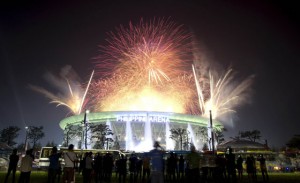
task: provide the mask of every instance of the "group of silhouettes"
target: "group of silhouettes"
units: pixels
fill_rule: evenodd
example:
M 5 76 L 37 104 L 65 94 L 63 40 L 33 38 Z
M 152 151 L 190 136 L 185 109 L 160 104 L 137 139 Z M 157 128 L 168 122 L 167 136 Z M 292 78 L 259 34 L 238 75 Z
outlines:
M 28 149 L 30 150 L 27 150 L 25 155 L 22 159 L 19 170 L 20 170 L 20 175 L 18 181 L 20 183 L 29 183 L 30 181 L 30 177 L 34 160 L 33 149 Z M 4 183 L 7 183 L 10 175 L 12 172 L 12 182 L 14 183 L 16 178 L 16 171 L 18 166 L 19 158 L 18 152 L 17 149 L 13 149 L 13 151 L 9 158 L 9 162 L 8 171 L 5 177 Z
M 233 153 L 231 148 L 228 148 L 227 152 L 224 157 L 224 155 L 218 155 L 216 159 L 216 166 L 213 173 L 214 173 L 215 179 L 220 180 L 226 180 L 229 182 L 241 182 L 243 181 L 243 177 L 244 169 L 245 169 L 248 176 L 248 178 L 247 182 L 257 182 L 257 171 L 256 162 L 258 161 L 260 166 L 260 170 L 262 174 L 263 182 L 268 182 L 269 180 L 266 163 L 266 160 L 263 155 L 259 155 L 256 159 L 253 155 L 248 155 L 244 160 L 240 154 L 237 159 Z
M 203 158 L 196 150 L 194 146 L 191 146 L 191 151 L 185 156 L 171 152 L 168 154 L 161 148 L 158 142 L 154 142 L 154 149 L 149 152 L 141 154 L 132 153 L 128 158 L 122 154 L 120 158 L 115 159 L 108 151 L 106 154 L 87 152 L 79 159 L 73 150 L 75 145 L 69 145 L 67 152 L 61 153 L 54 146 L 49 157 L 48 178 L 48 183 L 62 182 L 67 183 L 75 182 L 75 171 L 77 170 L 82 176 L 83 183 L 88 183 L 111 182 L 113 169 L 116 173 L 116 180 L 120 183 L 131 182 L 129 183 L 150 182 L 156 183 L 171 182 L 207 182 L 211 179 L 216 182 L 226 181 L 233 182 L 242 181 L 243 177 L 244 163 L 248 176 L 248 182 L 257 182 L 256 169 L 256 161 L 260 162 L 260 168 L 264 182 L 268 181 L 268 176 L 265 158 L 261 154 L 256 160 L 253 156 L 249 156 L 244 160 L 240 155 L 237 160 L 230 147 L 225 155 L 214 156 L 214 166 L 207 166 L 202 164 Z M 18 181 L 20 183 L 29 183 L 33 159 L 32 150 L 26 150 L 26 154 L 22 159 L 20 166 L 20 175 Z M 15 183 L 15 175 L 19 159 L 16 148 L 10 156 L 8 171 L 4 183 L 6 183 L 12 171 L 12 182 Z M 64 161 L 64 168 L 61 167 L 61 157 Z

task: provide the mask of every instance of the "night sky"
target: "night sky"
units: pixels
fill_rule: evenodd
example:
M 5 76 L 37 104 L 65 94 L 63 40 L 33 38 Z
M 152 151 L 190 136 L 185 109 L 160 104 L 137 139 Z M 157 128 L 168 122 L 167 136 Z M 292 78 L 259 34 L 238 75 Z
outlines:
M 258 1 L 245 1 L 241 3 L 229 1 L 204 1 L 200 3 L 169 1 L 162 2 L 118 3 L 106 2 L 80 3 L 76 1 L 54 3 L 53 1 L 31 1 L 21 4 L 0 4 L 0 58 L 2 71 L 0 75 L 1 86 L 0 95 L 0 130 L 12 124 L 21 127 L 19 143 L 23 142 L 25 132 L 24 127 L 28 125 L 38 126 L 43 125 L 45 130 L 46 137 L 41 141 L 44 146 L 46 142 L 53 140 L 57 143 L 61 143 L 63 133 L 58 124 L 68 114 L 68 109 L 49 104 L 49 100 L 42 95 L 27 88 L 29 84 L 38 85 L 55 92 L 54 88 L 46 82 L 43 76 L 46 72 L 59 73 L 61 68 L 70 64 L 84 81 L 88 80 L 89 76 L 95 65 L 92 58 L 99 55 L 99 45 L 105 44 L 106 33 L 113 30 L 121 25 L 128 25 L 129 21 L 138 22 L 142 17 L 147 20 L 157 17 L 169 17 L 178 24 L 184 24 L 196 37 L 211 60 L 225 67 L 231 66 L 237 71 L 240 78 L 255 74 L 255 80 L 252 86 L 253 93 L 250 102 L 238 108 L 233 127 L 227 127 L 226 138 L 236 136 L 241 131 L 259 129 L 262 135 L 261 142 L 267 139 L 270 147 L 282 147 L 295 134 L 300 134 L 299 107 L 299 95 L 300 91 L 298 77 L 300 71 L 299 62 L 300 55 L 299 36 L 299 8 L 294 4 L 270 3 Z

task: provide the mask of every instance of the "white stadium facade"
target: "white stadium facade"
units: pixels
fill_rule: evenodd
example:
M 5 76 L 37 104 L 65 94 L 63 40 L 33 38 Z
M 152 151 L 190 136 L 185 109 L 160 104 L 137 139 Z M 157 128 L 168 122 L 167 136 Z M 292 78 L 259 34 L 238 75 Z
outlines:
M 68 117 L 60 121 L 60 127 L 66 132 L 67 128 L 71 126 L 82 126 L 85 124 L 89 125 L 102 123 L 107 125 L 112 130 L 113 134 L 111 137 L 116 142 L 118 142 L 120 149 L 139 152 L 151 150 L 154 141 L 159 141 L 166 150 L 174 150 L 176 142 L 170 138 L 171 134 L 170 130 L 179 128 L 184 129 L 188 132 L 185 138 L 188 142 L 194 144 L 199 151 L 207 141 L 207 139 L 203 139 L 201 134 L 199 132 L 199 127 L 206 127 L 210 130 L 210 119 L 199 116 L 167 112 L 132 111 L 115 111 L 113 112 L 103 112 L 87 113 Z M 76 148 L 80 149 L 79 145 L 83 138 L 79 136 L 78 137 L 72 138 L 69 143 L 73 143 Z M 217 121 L 213 120 L 213 126 L 214 130 L 220 130 L 224 126 Z M 93 147 L 93 140 L 89 142 L 89 148 Z

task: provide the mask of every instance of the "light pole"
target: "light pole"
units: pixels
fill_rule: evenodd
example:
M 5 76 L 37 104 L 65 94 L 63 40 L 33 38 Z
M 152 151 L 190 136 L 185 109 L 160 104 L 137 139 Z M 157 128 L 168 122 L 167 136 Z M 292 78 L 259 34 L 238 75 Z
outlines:
M 86 110 L 84 115 L 83 126 L 83 133 L 82 131 L 83 135 L 83 140 L 82 143 L 84 140 L 84 146 L 86 150 L 87 148 L 87 115 L 89 112 L 89 110 Z
M 214 135 L 212 121 L 212 113 L 210 109 L 209 113 L 210 111 L 210 121 L 211 133 L 211 137 L 212 143 L 211 141 L 212 147 L 212 153 L 215 154 L 214 138 Z
M 26 131 L 25 136 L 25 142 L 24 146 L 25 152 L 26 153 L 28 146 L 28 141 L 27 143 L 28 139 L 28 126 L 25 126 L 25 133 Z

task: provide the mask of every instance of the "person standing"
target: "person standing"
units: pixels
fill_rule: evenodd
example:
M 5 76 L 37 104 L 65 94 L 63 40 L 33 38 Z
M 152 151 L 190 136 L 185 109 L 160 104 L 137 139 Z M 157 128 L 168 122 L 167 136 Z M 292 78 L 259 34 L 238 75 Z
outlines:
M 133 152 L 130 157 L 129 160 L 129 165 L 130 179 L 130 183 L 134 183 L 133 182 L 135 183 L 137 180 L 137 162 L 138 160 L 134 152 Z
M 122 154 L 120 159 L 118 161 L 118 167 L 119 179 L 119 183 L 125 183 L 126 179 L 127 169 L 126 165 L 127 167 L 127 161 L 126 157 Z
M 67 180 L 67 183 L 75 182 L 74 172 L 75 173 L 74 167 L 76 160 L 77 162 L 77 157 L 75 153 L 74 152 L 74 145 L 72 144 L 70 144 L 67 152 L 63 154 L 63 156 L 65 164 L 63 171 L 63 182 L 65 183 Z
M 167 179 L 171 182 L 175 182 L 176 180 L 176 176 L 175 176 L 177 165 L 177 160 L 173 152 L 170 152 L 170 155 L 168 159 L 167 160 Z
M 103 165 L 104 173 L 103 171 L 104 180 L 107 182 L 111 182 L 112 172 L 113 167 L 114 165 L 114 161 L 111 153 L 106 153 L 104 157 L 103 158 Z
M 86 183 L 90 183 L 91 181 L 92 172 L 93 168 L 93 163 L 92 152 L 88 152 L 86 157 L 85 158 L 85 162 L 84 160 L 85 165 L 83 171 L 84 171 L 83 178 L 83 182 Z
M 253 165 L 254 164 L 252 159 L 249 155 L 246 160 L 246 168 L 248 176 L 249 181 L 252 182 L 254 180 L 253 175 L 254 168 Z
M 192 151 L 186 156 L 187 168 L 187 175 L 188 182 L 199 182 L 200 174 L 199 168 L 200 158 L 201 158 L 199 154 L 197 153 L 194 145 L 191 145 L 190 150 Z
M 185 159 L 184 159 L 182 154 L 181 153 L 179 160 L 179 171 L 178 178 L 180 181 L 181 183 L 184 177 L 185 169 Z
M 32 168 L 33 161 L 32 154 L 33 150 L 31 149 L 26 151 L 26 155 L 21 159 L 21 163 L 20 170 L 21 171 L 19 179 L 19 183 L 29 183 L 30 181 L 30 176 Z
M 266 161 L 263 155 L 262 154 L 258 160 L 260 163 L 260 167 L 263 179 L 263 182 L 268 182 L 269 180 L 269 178 L 266 165 Z
M 15 181 L 15 176 L 17 165 L 19 160 L 19 156 L 17 154 L 17 149 L 13 149 L 13 151 L 9 158 L 9 164 L 8 171 L 6 175 L 4 183 L 7 183 L 8 178 L 12 170 L 12 183 L 16 182 Z
M 237 160 L 237 163 L 238 177 L 239 180 L 242 180 L 243 176 L 243 158 L 241 156 L 240 154 Z
M 253 164 L 253 176 L 254 182 L 257 182 L 257 173 L 256 160 L 254 156 L 253 155 L 249 156 L 251 157 Z
M 148 181 L 150 174 L 150 159 L 148 154 L 146 153 L 145 152 L 143 159 L 143 175 L 142 179 L 144 183 L 145 179 L 145 177 L 147 181 L 146 182 Z M 147 174 L 147 178 L 146 176 Z
M 227 169 L 228 179 L 230 182 L 231 178 L 233 182 L 236 182 L 236 173 L 235 154 L 233 154 L 233 152 L 232 148 L 228 148 L 227 151 L 228 149 L 228 154 L 225 155 L 227 162 Z
M 57 147 L 53 147 L 52 150 L 51 155 L 49 157 L 49 162 L 50 162 L 48 170 L 48 183 L 54 183 L 56 180 L 56 178 L 59 172 L 60 166 L 59 157 L 60 159 L 61 153 L 57 153 Z
M 100 153 L 97 153 L 94 161 L 94 169 L 95 183 L 98 183 L 100 181 L 101 183 L 102 177 L 103 167 L 102 165 L 103 161 L 102 157 Z
M 154 149 L 149 152 L 149 154 L 148 154 L 151 159 L 151 183 L 163 183 L 164 181 L 164 173 L 163 175 L 164 169 L 164 161 L 163 157 L 164 155 L 164 151 L 161 147 L 158 141 L 157 140 L 154 144 Z

